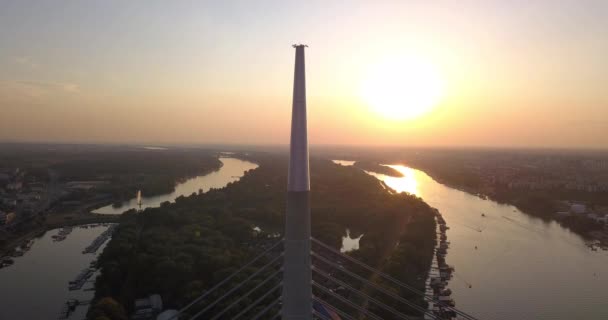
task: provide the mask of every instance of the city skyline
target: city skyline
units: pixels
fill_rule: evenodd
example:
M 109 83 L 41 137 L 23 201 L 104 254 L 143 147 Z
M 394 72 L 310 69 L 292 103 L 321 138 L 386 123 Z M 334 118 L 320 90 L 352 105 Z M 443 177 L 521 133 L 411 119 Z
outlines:
M 372 4 L 363 2 L 333 3 L 266 2 L 254 4 L 237 1 L 220 4 L 192 2 L 107 2 L 94 4 L 42 2 L 8 2 L 0 14 L 0 36 L 9 46 L 0 53 L 0 110 L 0 141 L 105 143 L 202 144 L 287 144 L 291 87 L 284 80 L 292 73 L 289 55 L 292 43 L 309 43 L 309 137 L 311 145 L 471 146 L 573 148 L 607 148 L 608 101 L 603 91 L 607 72 L 608 39 L 605 35 L 606 2 L 542 1 L 531 4 L 522 2 L 406 3 L 387 1 Z M 384 107 L 372 105 L 379 95 L 411 99 L 418 93 L 416 80 L 434 74 L 441 80 L 441 90 L 432 97 L 417 97 L 401 107 L 407 110 L 413 102 L 433 100 L 432 106 L 405 119 L 378 111 Z M 416 70 L 407 80 L 384 70 L 377 78 L 388 80 L 374 85 L 391 91 L 375 91 L 376 96 L 366 100 L 364 87 L 377 69 L 388 62 L 404 62 L 405 70 Z M 395 86 L 401 79 L 408 87 Z M 419 66 L 429 64 L 432 73 Z

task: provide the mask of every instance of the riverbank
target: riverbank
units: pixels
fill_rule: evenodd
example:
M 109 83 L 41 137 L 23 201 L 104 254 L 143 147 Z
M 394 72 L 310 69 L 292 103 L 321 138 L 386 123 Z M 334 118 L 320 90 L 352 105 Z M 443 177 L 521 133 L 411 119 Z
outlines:
M 353 166 L 366 171 L 371 171 L 393 177 L 403 177 L 403 174 L 398 171 L 391 168 L 383 165 L 377 162 L 369 161 L 355 161 Z
M 451 296 L 458 308 L 481 319 L 507 320 L 512 319 L 554 319 L 558 320 L 577 319 L 607 319 L 608 312 L 605 308 L 605 283 L 607 276 L 608 252 L 600 250 L 592 251 L 580 236 L 554 221 L 545 221 L 523 213 L 515 207 L 479 197 L 467 192 L 451 188 L 439 182 L 422 171 L 401 166 L 393 167 L 407 174 L 405 178 L 397 179 L 381 175 L 375 176 L 397 192 L 407 191 L 421 198 L 430 205 L 440 210 L 450 229 L 445 232 L 450 241 L 447 262 L 456 269 L 449 284 Z M 572 309 L 573 305 L 585 307 Z
M 573 216 L 565 217 L 560 217 L 556 214 L 559 210 L 555 203 L 562 200 L 558 193 L 544 193 L 540 194 L 532 191 L 520 192 L 495 188 L 490 191 L 484 189 L 480 187 L 474 187 L 475 184 L 468 185 L 460 184 L 445 177 L 432 168 L 428 168 L 414 163 L 404 165 L 418 170 L 422 170 L 437 182 L 446 186 L 469 194 L 485 200 L 491 200 L 501 204 L 513 206 L 522 212 L 536 218 L 547 222 L 554 221 L 577 234 L 590 243 L 597 241 L 600 243 L 599 247 L 608 247 L 608 227 L 602 227 L 601 224 L 595 223 L 585 217 L 577 217 Z
M 92 151 L 77 158 L 72 158 L 67 155 L 51 168 L 60 174 L 61 180 L 72 181 L 91 181 L 98 182 L 92 190 L 97 194 L 108 195 L 113 203 L 119 203 L 134 197 L 138 189 L 145 195 L 152 196 L 165 194 L 173 192 L 177 184 L 184 179 L 196 176 L 205 175 L 217 170 L 221 167 L 218 153 L 207 150 L 197 149 L 175 148 L 164 150 L 149 150 L 137 148 L 104 152 Z M 76 194 L 73 200 L 85 200 Z
M 8 238 L 0 249 L 0 257 L 12 254 L 16 248 L 17 248 L 33 239 L 42 237 L 47 231 L 54 229 L 66 227 L 90 224 L 111 223 L 118 222 L 120 216 L 113 216 L 90 213 L 80 213 L 73 212 L 69 213 L 56 213 L 47 215 L 42 224 L 30 229 L 24 233 L 16 235 L 14 238 Z
M 89 224 L 106 223 L 114 223 L 119 221 L 120 216 L 112 216 L 100 214 L 90 213 L 75 213 L 55 214 L 51 216 L 47 217 L 46 224 L 47 229 L 51 229 L 63 227 L 68 226 L 73 226 Z
M 448 288 L 449 282 L 453 277 L 454 267 L 446 263 L 446 259 L 450 243 L 447 237 L 447 230 L 450 228 L 439 211 L 435 209 L 436 213 L 435 219 L 436 221 L 436 233 L 438 240 L 435 247 L 433 260 L 427 281 L 427 289 L 425 293 L 433 297 L 433 301 L 429 306 L 429 310 L 435 315 L 441 319 L 452 319 L 458 315 L 450 308 L 456 306 L 456 302 L 451 298 L 452 290 Z
M 217 160 L 220 164 L 217 170 L 211 171 L 206 174 L 189 178 L 179 182 L 171 193 L 164 194 L 156 196 L 148 196 L 143 192 L 140 203 L 134 193 L 132 197 L 118 205 L 114 204 L 96 208 L 93 213 L 108 215 L 119 215 L 131 209 L 140 210 L 159 207 L 165 203 L 172 203 L 182 198 L 188 197 L 194 194 L 200 194 L 215 188 L 222 188 L 228 184 L 236 181 L 248 171 L 257 168 L 257 164 L 249 161 L 231 157 L 221 157 Z

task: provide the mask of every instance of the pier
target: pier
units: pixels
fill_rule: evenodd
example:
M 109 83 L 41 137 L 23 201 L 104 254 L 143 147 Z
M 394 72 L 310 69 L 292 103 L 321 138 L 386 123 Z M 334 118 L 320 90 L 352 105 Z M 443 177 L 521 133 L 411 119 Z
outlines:
M 73 231 L 73 228 L 68 226 L 69 227 L 64 227 L 59 230 L 58 234 L 52 236 L 53 241 L 55 242 L 59 242 L 65 240 L 69 234 Z
M 59 320 L 68 319 L 78 306 L 87 305 L 91 303 L 91 300 L 85 300 L 71 299 L 67 301 L 66 301 L 61 310 L 58 317 Z
M 69 287 L 68 287 L 70 291 L 79 290 L 83 287 L 85 283 L 89 280 L 96 270 L 93 268 L 85 268 L 77 275 L 75 279 L 69 282 Z
M 108 229 L 101 233 L 98 237 L 94 239 L 92 243 L 84 249 L 82 253 L 84 254 L 91 253 L 95 253 L 111 236 L 115 229 L 117 225 L 118 224 L 111 224 Z
M 437 209 L 435 218 L 437 225 L 437 243 L 435 249 L 435 254 L 427 282 L 427 294 L 433 296 L 433 300 L 428 309 L 437 317 L 444 319 L 453 319 L 457 314 L 449 307 L 455 307 L 455 302 L 451 297 L 452 291 L 447 286 L 449 281 L 452 277 L 455 268 L 447 264 L 445 260 L 450 243 L 447 239 L 446 231 L 449 229 L 445 220 Z

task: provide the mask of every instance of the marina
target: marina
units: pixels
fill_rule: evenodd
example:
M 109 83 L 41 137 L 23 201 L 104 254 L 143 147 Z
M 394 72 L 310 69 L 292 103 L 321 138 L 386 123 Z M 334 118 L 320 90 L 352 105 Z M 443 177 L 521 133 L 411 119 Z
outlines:
M 54 242 L 64 241 L 67 237 L 73 230 L 73 227 L 63 227 L 65 228 L 61 228 L 57 234 L 52 236 Z
M 453 266 L 447 264 L 446 259 L 447 253 L 450 243 L 447 239 L 446 231 L 449 229 L 445 220 L 437 209 L 435 217 L 437 228 L 437 236 L 435 252 L 427 281 L 427 287 L 426 294 L 433 297 L 433 301 L 429 307 L 435 316 L 445 319 L 451 319 L 456 317 L 456 313 L 447 307 L 456 307 L 455 300 L 451 298 L 452 290 L 448 288 L 449 282 L 452 278 L 452 274 L 455 270 Z
M 27 239 L 23 243 L 12 250 L 6 256 L 0 257 L 0 269 L 7 267 L 12 266 L 15 262 L 14 258 L 22 257 L 32 248 L 34 241 L 33 239 Z
M 105 231 L 92 241 L 92 243 L 84 249 L 82 253 L 85 254 L 92 253 L 96 253 L 99 248 L 108 240 L 110 239 L 112 234 L 117 226 L 117 224 L 110 224 L 109 225 L 109 226 Z M 103 224 L 103 226 L 106 226 L 107 224 Z
M 0 296 L 4 298 L 3 305 L 10 305 L 12 308 L 0 308 L 0 319 L 71 319 L 80 320 L 85 318 L 87 307 L 81 303 L 93 299 L 94 291 L 89 290 L 93 283 L 96 274 L 84 271 L 93 268 L 96 257 L 107 241 L 100 245 L 96 253 L 88 254 L 82 254 L 84 247 L 92 243 L 111 226 L 97 224 L 74 227 L 68 237 L 61 241 L 55 241 L 52 236 L 58 234 L 61 229 L 50 230 L 41 236 L 29 241 L 29 250 L 19 257 L 2 258 L 2 262 L 13 260 L 14 265 L 0 269 Z M 70 307 L 66 309 L 66 302 L 75 300 L 79 300 L 78 304 L 70 303 Z
M 14 260 L 10 257 L 3 257 L 1 258 L 0 259 L 0 269 L 10 266 L 14 264 Z
M 96 269 L 92 267 L 91 267 L 83 269 L 79 274 L 78 274 L 74 280 L 69 281 L 68 289 L 71 291 L 83 289 L 82 288 L 84 285 L 92 276 L 96 271 Z

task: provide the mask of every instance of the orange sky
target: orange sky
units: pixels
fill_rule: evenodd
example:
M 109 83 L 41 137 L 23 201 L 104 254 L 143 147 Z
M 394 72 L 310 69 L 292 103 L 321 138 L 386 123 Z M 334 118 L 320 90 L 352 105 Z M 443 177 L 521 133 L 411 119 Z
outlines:
M 0 52 L 0 141 L 25 141 L 281 144 L 288 143 L 294 53 L 290 45 L 297 42 L 307 43 L 307 78 L 310 142 L 314 144 L 350 144 L 458 146 L 608 147 L 608 70 L 607 3 L 603 1 L 435 1 L 358 1 L 338 2 L 246 1 L 208 2 L 105 1 L 94 5 L 68 2 L 28 3 L 16 2 L 5 5 L 0 13 L 0 37 L 5 45 Z M 445 85 L 441 99 L 430 112 L 414 119 L 390 120 L 375 111 L 362 97 L 361 91 L 371 66 L 393 58 L 418 56 L 436 67 Z M 403 85 L 396 94 L 405 109 L 416 89 Z

